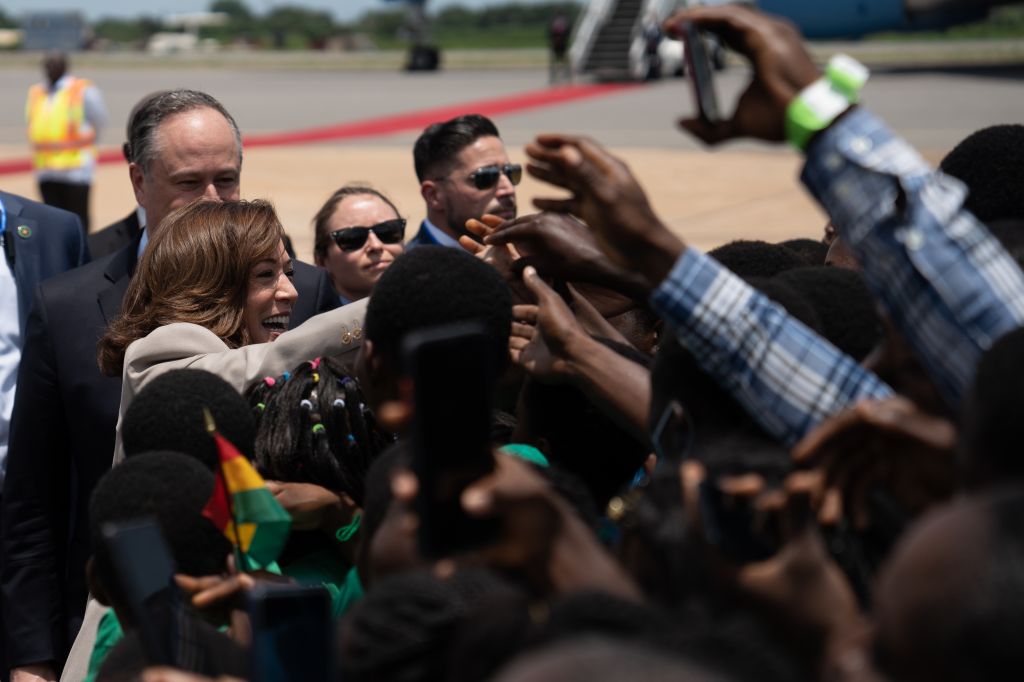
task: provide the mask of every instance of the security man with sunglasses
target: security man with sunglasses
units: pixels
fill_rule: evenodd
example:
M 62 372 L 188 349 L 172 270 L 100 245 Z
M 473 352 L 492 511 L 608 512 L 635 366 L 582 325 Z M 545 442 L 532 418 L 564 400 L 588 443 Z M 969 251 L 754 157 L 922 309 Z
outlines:
M 435 123 L 425 129 L 414 145 L 414 164 L 428 213 L 418 233 L 407 245 L 411 248 L 424 244 L 458 247 L 458 236 L 469 234 L 465 228 L 466 221 L 490 213 L 509 220 L 516 217 L 515 187 L 522 177 L 522 166 L 511 163 L 494 123 L 480 114 L 467 114 L 442 123 Z

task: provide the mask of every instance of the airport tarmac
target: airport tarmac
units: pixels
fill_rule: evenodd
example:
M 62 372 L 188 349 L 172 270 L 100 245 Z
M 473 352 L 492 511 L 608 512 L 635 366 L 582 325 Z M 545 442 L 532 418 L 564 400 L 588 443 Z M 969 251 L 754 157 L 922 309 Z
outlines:
M 735 238 L 783 239 L 798 236 L 819 237 L 825 218 L 799 185 L 800 157 L 786 148 L 750 143 L 735 144 L 709 152 L 675 129 L 675 119 L 693 109 L 688 82 L 673 78 L 568 102 L 519 110 L 494 117 L 514 161 L 524 161 L 522 146 L 539 132 L 568 132 L 590 135 L 628 161 L 662 217 L 692 243 L 704 249 Z M 433 74 L 230 68 L 158 68 L 92 67 L 76 73 L 95 79 L 110 109 L 111 123 L 102 140 L 105 147 L 117 148 L 123 139 L 123 124 L 131 107 L 146 91 L 181 86 L 204 90 L 219 98 L 235 116 L 245 136 L 370 120 L 381 117 L 547 89 L 547 72 L 541 69 L 444 71 Z M 249 149 L 244 156 L 243 197 L 268 198 L 274 202 L 302 258 L 312 257 L 311 219 L 322 201 L 337 187 L 353 181 L 368 182 L 392 196 L 412 226 L 422 218 L 422 202 L 412 168 L 411 147 L 419 130 L 408 129 L 371 137 Z M 864 93 L 864 101 L 933 162 L 973 130 L 995 123 L 1020 122 L 1024 115 L 1023 65 L 991 68 L 876 69 Z M 0 68 L 0 91 L 18 95 L 0 110 L 0 160 L 26 157 L 21 95 L 38 76 L 35 69 L 22 64 Z M 94 186 L 93 223 L 98 228 L 122 217 L 135 205 L 123 163 L 100 166 Z M 731 68 L 717 78 L 720 99 L 727 105 L 736 98 L 749 76 L 743 68 Z M 9 191 L 36 197 L 35 183 L 29 173 L 3 175 L 0 186 Z M 558 192 L 526 178 L 518 193 L 521 213 L 529 211 L 532 198 Z

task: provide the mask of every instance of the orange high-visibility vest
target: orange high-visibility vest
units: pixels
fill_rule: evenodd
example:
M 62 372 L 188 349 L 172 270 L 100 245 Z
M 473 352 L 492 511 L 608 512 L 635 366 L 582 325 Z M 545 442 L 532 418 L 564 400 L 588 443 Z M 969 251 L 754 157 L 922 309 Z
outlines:
M 41 84 L 34 85 L 30 88 L 26 105 L 26 116 L 28 123 L 28 136 L 34 152 L 34 165 L 37 170 L 66 170 L 84 166 L 86 152 L 94 154 L 95 130 L 83 131 L 84 115 L 84 91 L 93 84 L 87 79 L 70 78 L 69 85 L 50 96 L 46 88 Z

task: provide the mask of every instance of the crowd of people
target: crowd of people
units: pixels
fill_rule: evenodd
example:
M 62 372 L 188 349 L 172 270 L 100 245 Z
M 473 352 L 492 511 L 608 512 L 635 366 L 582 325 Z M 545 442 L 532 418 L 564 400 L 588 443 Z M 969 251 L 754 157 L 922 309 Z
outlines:
M 1024 374 L 1023 125 L 997 125 L 967 137 L 934 169 L 858 99 L 864 72 L 840 59 L 822 74 L 789 24 L 743 5 L 683 9 L 663 26 L 670 35 L 685 21 L 714 34 L 751 63 L 753 78 L 729 120 L 686 119 L 681 127 L 710 145 L 742 137 L 793 144 L 807 157 L 800 180 L 831 218 L 822 240 L 736 241 L 702 254 L 659 218 L 629 168 L 595 140 L 544 134 L 526 147 L 527 166 L 511 163 L 494 122 L 473 113 L 427 127 L 412 151 L 427 215 L 414 236 L 391 199 L 371 187 L 350 184 L 335 191 L 314 216 L 316 267 L 296 261 L 271 202 L 240 200 L 243 143 L 234 118 L 214 97 L 190 89 L 145 96 L 129 115 L 124 152 L 139 210 L 89 241 L 118 248 L 90 262 L 81 226 L 68 215 L 1 193 L 9 320 L 1 329 L 6 470 L 0 502 L 0 611 L 10 680 L 197 682 L 205 679 L 484 680 L 1015 680 L 1024 572 L 1017 563 L 1024 495 L 1016 451 Z M 142 518 L 158 526 L 176 571 L 172 592 L 180 602 L 170 660 L 154 660 L 153 630 L 109 541 L 110 528 Z M 257 506 L 285 509 L 291 531 L 270 558 L 251 550 L 262 529 L 242 518 Z M 524 171 L 557 189 L 523 216 L 514 193 Z M 329 607 L 318 633 L 286 629 L 313 593 Z M 416 352 L 440 338 L 475 351 L 429 367 Z M 273 592 L 292 597 L 292 612 L 253 609 Z

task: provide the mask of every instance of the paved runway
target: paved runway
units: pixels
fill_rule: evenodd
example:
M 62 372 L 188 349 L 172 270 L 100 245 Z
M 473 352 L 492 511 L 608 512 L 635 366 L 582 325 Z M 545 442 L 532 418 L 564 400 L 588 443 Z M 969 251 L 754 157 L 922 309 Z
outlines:
M 500 116 L 496 121 L 515 160 L 522 160 L 521 146 L 539 132 L 554 131 L 589 134 L 625 157 L 644 182 L 655 205 L 678 230 L 703 247 L 740 236 L 774 238 L 817 235 L 823 218 L 795 182 L 800 160 L 788 150 L 751 143 L 736 144 L 709 154 L 674 128 L 675 119 L 693 109 L 687 81 L 670 79 L 595 98 Z M 180 86 L 206 90 L 220 99 L 235 116 L 246 135 L 344 123 L 546 88 L 544 70 L 452 71 L 433 74 L 373 73 L 225 68 L 143 69 L 105 67 L 80 72 L 94 79 L 104 92 L 113 121 L 102 142 L 119 147 L 127 113 L 138 98 L 152 90 Z M 411 131 L 351 141 L 252 150 L 245 155 L 244 196 L 273 198 L 302 255 L 309 256 L 308 225 L 320 202 L 339 184 L 364 179 L 393 194 L 412 223 L 422 218 L 422 208 L 411 166 L 411 145 L 417 134 Z M 1019 122 L 1024 118 L 1024 66 L 987 70 L 876 70 L 865 92 L 865 102 L 934 161 L 972 130 L 994 123 Z M 26 156 L 21 95 L 38 76 L 34 68 L 12 66 L 0 69 L 0 92 L 19 94 L 0 110 L 0 159 Z M 101 226 L 126 214 L 133 202 L 122 165 L 101 168 L 96 181 L 93 223 Z M 735 68 L 719 75 L 718 86 L 722 104 L 732 103 L 749 76 L 743 69 Z M 36 194 L 30 175 L 0 177 L 0 184 L 9 191 Z M 520 194 L 520 206 L 548 189 L 525 181 Z

